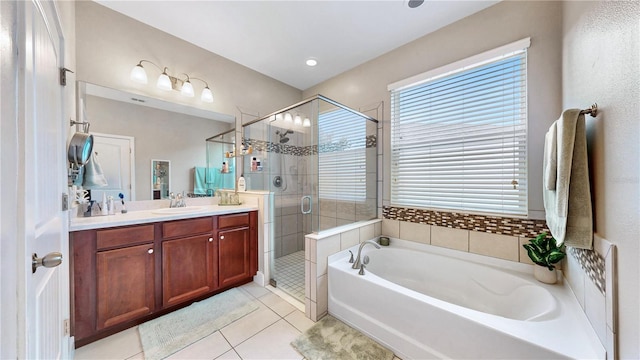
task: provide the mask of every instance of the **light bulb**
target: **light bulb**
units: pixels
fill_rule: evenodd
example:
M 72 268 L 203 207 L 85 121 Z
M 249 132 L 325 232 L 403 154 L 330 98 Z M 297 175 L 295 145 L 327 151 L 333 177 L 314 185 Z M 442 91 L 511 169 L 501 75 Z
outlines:
M 298 126 L 302 125 L 302 120 L 300 116 L 300 115 L 297 114 L 294 118 L 294 124 Z
M 146 72 L 141 64 L 137 64 L 132 70 L 130 75 L 130 79 L 133 81 L 143 84 L 147 84 L 148 81 Z
M 309 118 L 305 118 L 302 124 L 304 128 L 305 127 L 310 127 L 311 125 L 310 120 Z
M 159 77 L 157 81 L 157 86 L 158 88 L 163 90 L 168 91 L 172 90 L 172 86 L 171 81 L 169 77 L 166 73 L 166 67 L 165 70 Z
M 273 120 L 282 120 L 283 118 L 282 114 L 280 113 L 279 113 L 275 115 L 275 119 Z
M 201 96 L 201 100 L 204 102 L 212 103 L 213 101 L 213 96 L 212 91 L 208 88 L 210 87 L 205 87 L 202 92 Z
M 293 120 L 292 116 L 289 112 L 285 113 L 284 117 L 284 121 L 287 122 L 292 122 Z
M 194 97 L 194 90 L 192 85 L 189 80 L 186 80 L 183 84 L 181 90 L 181 95 L 188 97 Z

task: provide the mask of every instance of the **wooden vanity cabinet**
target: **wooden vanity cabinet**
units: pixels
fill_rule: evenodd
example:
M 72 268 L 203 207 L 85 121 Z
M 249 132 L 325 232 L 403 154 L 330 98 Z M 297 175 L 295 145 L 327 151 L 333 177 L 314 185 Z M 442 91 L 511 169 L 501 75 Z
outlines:
M 163 231 L 162 252 L 162 283 L 163 307 L 168 307 L 188 301 L 211 292 L 218 288 L 217 243 L 214 238 L 213 229 L 214 217 L 203 218 L 165 222 L 162 226 Z
M 232 287 L 250 282 L 257 271 L 257 211 L 250 212 L 153 223 L 115 228 L 70 232 L 70 247 L 72 255 L 71 270 L 72 333 L 78 347 L 164 314 Z
M 70 244 L 73 256 L 72 267 L 72 282 L 73 332 L 76 339 L 82 339 L 106 328 L 110 328 L 152 314 L 156 309 L 156 288 L 155 279 L 156 253 L 154 243 L 154 225 L 150 224 L 112 229 L 83 231 L 71 233 Z
M 219 276 L 219 285 L 223 288 L 239 283 L 245 282 L 255 274 L 257 270 L 257 242 L 252 242 L 252 234 L 256 229 L 257 218 L 250 213 L 242 213 L 238 214 L 223 215 L 216 217 L 217 225 Z

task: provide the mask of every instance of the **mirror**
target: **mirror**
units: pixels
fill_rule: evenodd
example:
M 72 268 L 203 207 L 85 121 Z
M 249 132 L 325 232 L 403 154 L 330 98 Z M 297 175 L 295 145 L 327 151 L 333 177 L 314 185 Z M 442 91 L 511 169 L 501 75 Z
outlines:
M 151 160 L 151 169 L 152 177 L 151 181 L 152 193 L 151 197 L 153 200 L 162 199 L 169 199 L 171 173 L 170 160 Z
M 207 138 L 233 128 L 235 124 L 234 116 L 187 106 L 89 83 L 77 81 L 78 106 L 77 117 L 91 124 L 91 133 L 99 133 L 105 138 L 131 139 L 127 157 L 122 155 L 122 144 L 115 149 L 113 142 L 95 140 L 94 150 L 101 154 L 100 158 L 103 162 L 114 158 L 115 164 L 102 164 L 103 168 L 114 169 L 115 174 L 104 174 L 108 178 L 114 178 L 113 182 L 120 184 L 128 184 L 125 180 L 118 177 L 129 176 L 130 189 L 125 200 L 150 200 L 154 198 L 154 179 L 153 166 L 149 166 L 152 160 L 160 159 L 171 166 L 171 182 L 166 184 L 166 191 L 194 193 L 194 173 L 196 167 L 207 167 Z M 92 190 L 92 199 L 101 196 L 102 191 L 109 192 L 112 185 Z M 117 169 L 127 167 L 130 161 L 130 170 L 117 171 Z M 118 153 L 109 157 L 110 151 Z
M 236 133 L 234 128 L 206 139 L 207 157 L 207 168 L 202 170 L 205 175 L 200 177 L 203 179 L 201 187 L 195 194 L 209 194 L 218 189 L 235 189 L 236 169 L 235 138 Z

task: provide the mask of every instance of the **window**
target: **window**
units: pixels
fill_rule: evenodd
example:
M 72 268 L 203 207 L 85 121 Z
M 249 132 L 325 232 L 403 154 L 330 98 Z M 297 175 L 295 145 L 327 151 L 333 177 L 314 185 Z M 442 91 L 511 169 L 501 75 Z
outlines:
M 529 38 L 391 85 L 391 205 L 437 209 L 522 216 L 527 214 L 527 144 L 526 140 L 527 118 L 527 63 L 526 49 L 530 44 Z
M 350 111 L 340 109 L 319 114 L 318 124 L 319 138 L 318 160 L 319 170 L 319 197 L 325 199 L 360 201 L 366 201 L 366 120 Z

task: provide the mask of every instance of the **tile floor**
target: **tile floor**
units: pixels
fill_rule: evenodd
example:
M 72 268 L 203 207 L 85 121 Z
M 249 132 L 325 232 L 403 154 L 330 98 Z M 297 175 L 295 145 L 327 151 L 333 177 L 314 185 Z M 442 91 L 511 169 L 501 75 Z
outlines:
M 305 314 L 272 292 L 253 283 L 249 283 L 239 288 L 259 300 L 261 306 L 257 310 L 245 316 L 169 357 L 168 359 L 301 359 L 302 357 L 290 344 L 297 336 L 313 325 L 312 321 L 304 316 Z M 75 359 L 111 359 L 115 360 L 136 359 L 144 359 L 137 326 L 77 349 L 75 353 Z
M 304 303 L 305 299 L 305 278 L 304 269 L 305 265 L 304 250 L 286 255 L 275 259 L 275 276 L 277 283 L 277 287 L 281 289 L 298 300 Z

